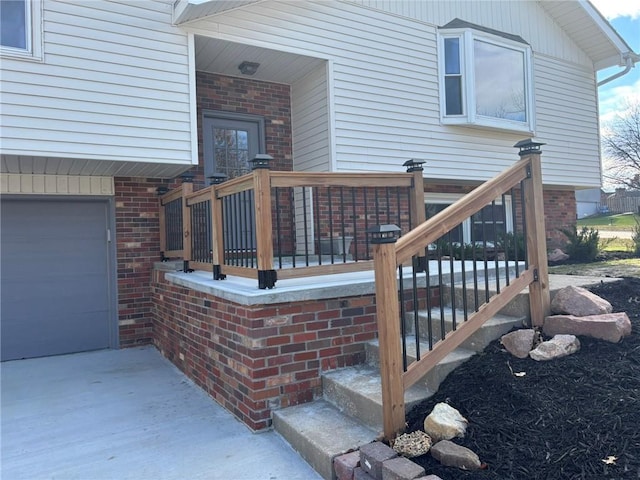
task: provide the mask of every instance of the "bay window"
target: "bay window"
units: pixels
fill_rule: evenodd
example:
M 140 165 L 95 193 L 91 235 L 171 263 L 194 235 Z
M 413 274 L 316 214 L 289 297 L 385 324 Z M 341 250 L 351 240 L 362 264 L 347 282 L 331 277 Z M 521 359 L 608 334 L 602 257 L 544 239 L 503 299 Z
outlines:
M 499 32 L 458 20 L 454 21 L 439 29 L 439 54 L 441 117 L 442 123 L 485 127 L 533 133 L 534 129 L 533 94 L 532 90 L 530 48 L 520 37 Z

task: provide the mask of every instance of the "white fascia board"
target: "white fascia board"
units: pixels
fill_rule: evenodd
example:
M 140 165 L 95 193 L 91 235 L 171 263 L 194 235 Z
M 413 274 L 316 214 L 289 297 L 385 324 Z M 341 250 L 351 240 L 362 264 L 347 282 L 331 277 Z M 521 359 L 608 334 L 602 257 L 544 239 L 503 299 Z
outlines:
M 620 53 L 616 64 L 622 66 L 625 64 L 624 58 L 630 54 L 637 61 L 638 57 L 620 35 L 593 5 L 587 0 L 579 0 L 579 3 L 582 7 L 589 15 L 594 22 L 607 37 L 613 45 Z M 607 60 L 604 60 L 596 63 L 596 68 L 600 69 L 612 66 Z M 613 57 L 607 59 L 613 61 Z

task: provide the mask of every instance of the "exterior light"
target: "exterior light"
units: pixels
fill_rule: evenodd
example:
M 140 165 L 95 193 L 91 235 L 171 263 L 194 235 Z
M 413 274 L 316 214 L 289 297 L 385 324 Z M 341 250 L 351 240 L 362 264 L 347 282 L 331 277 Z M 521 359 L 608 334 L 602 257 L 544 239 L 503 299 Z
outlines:
M 194 175 L 192 172 L 186 171 L 188 172 L 183 173 L 180 177 L 183 183 L 193 183 L 194 179 Z
M 257 154 L 253 159 L 249 161 L 252 170 L 261 169 L 269 169 L 269 162 L 274 158 L 267 154 Z
M 251 62 L 247 61 L 243 61 L 238 67 L 238 68 L 243 75 L 247 75 L 251 76 L 255 74 L 257 71 L 260 65 L 259 63 Z
M 423 171 L 423 169 L 422 165 L 427 162 L 414 159 L 410 159 L 403 163 L 403 166 L 407 168 L 407 173 L 410 173 L 416 171 Z
M 162 196 L 167 193 L 168 193 L 169 190 L 167 186 L 165 185 L 161 185 L 156 188 L 156 195 L 158 196 Z
M 519 148 L 519 156 L 523 156 L 531 154 L 542 154 L 540 147 L 546 143 L 535 142 L 530 138 L 517 142 L 514 146 L 515 148 Z
M 220 173 L 219 173 L 206 177 L 209 181 L 209 185 L 217 185 L 222 183 L 227 180 L 228 176 L 224 174 Z
M 399 238 L 401 230 L 398 226 L 391 224 L 386 225 L 377 225 L 369 228 L 366 232 L 369 237 L 370 243 L 374 244 L 395 243 L 398 238 Z

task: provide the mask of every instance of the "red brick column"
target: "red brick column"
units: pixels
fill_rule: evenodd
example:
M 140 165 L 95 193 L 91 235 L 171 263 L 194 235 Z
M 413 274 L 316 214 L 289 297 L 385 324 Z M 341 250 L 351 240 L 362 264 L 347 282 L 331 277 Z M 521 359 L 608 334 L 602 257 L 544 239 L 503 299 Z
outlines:
M 151 275 L 154 262 L 159 261 L 159 232 L 157 188 L 161 181 L 155 179 L 133 178 L 115 178 L 115 200 L 117 264 L 118 311 L 120 346 L 124 347 L 151 343 L 152 333 Z

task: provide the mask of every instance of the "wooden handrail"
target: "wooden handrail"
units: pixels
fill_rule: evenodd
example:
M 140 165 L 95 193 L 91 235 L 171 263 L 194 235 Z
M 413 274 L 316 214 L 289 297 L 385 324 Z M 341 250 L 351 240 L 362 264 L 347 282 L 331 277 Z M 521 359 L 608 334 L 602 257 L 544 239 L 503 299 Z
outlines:
M 272 187 L 365 187 L 406 187 L 411 186 L 413 176 L 406 173 L 385 174 L 381 173 L 369 173 L 365 174 L 359 173 L 291 172 L 287 172 L 271 171 L 270 175 Z

